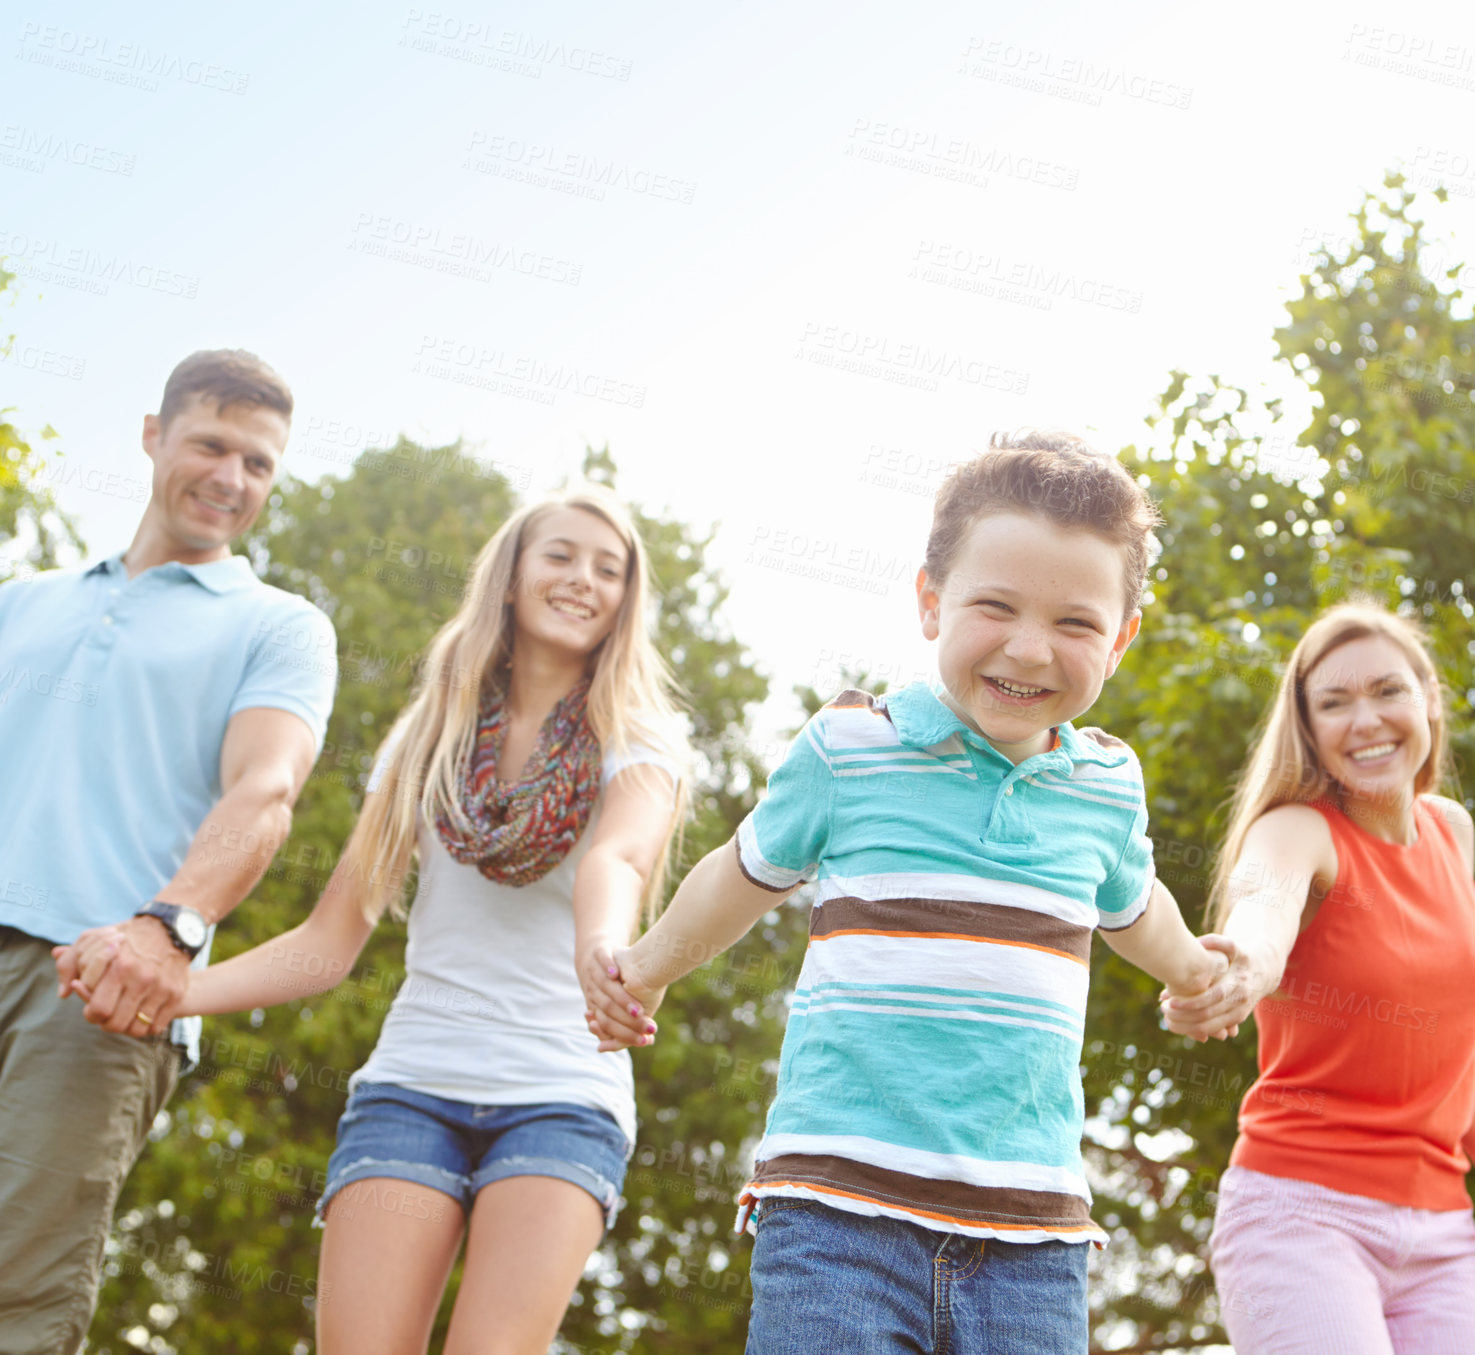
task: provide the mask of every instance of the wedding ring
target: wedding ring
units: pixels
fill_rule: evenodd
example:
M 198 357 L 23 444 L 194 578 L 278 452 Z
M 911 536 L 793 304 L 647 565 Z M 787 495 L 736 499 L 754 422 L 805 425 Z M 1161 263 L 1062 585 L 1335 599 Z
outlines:
M 142 1021 L 149 1025 L 153 1025 L 153 1017 L 141 1011 L 135 1014 L 135 1020 Z

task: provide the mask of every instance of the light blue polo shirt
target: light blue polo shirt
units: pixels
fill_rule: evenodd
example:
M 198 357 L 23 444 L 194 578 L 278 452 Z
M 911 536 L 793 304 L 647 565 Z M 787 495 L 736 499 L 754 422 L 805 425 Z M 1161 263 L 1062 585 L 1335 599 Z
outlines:
M 52 943 L 70 943 L 88 928 L 125 921 L 176 873 L 201 823 L 221 795 L 220 752 L 228 721 L 239 711 L 263 706 L 291 711 L 305 721 L 321 748 L 336 682 L 336 639 L 330 620 L 309 601 L 261 582 L 241 555 L 196 566 L 170 562 L 129 578 L 120 554 L 87 569 L 44 573 L 0 589 L 0 922 Z M 176 1021 L 172 1036 L 195 1056 L 199 1020 Z M 195 963 L 206 963 L 208 944 Z

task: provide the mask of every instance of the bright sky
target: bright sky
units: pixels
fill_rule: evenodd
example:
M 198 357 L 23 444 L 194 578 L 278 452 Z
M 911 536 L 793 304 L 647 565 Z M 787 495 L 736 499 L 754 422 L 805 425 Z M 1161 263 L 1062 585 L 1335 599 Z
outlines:
M 1468 6 L 1254 3 L 1204 12 L 1178 5 L 1008 7 L 968 4 L 487 4 L 483 2 L 133 6 L 28 1 L 0 19 L 0 255 L 22 274 L 20 304 L 2 318 L 20 339 L 0 371 L 0 406 L 17 406 L 22 426 L 55 425 L 66 453 L 61 494 L 97 556 L 127 544 L 148 478 L 137 432 L 175 361 L 197 347 L 246 346 L 279 368 L 299 400 L 288 465 L 314 479 L 402 431 L 427 444 L 462 437 L 527 490 L 552 487 L 577 468 L 585 443 L 612 445 L 626 495 L 719 528 L 714 557 L 733 587 L 728 622 L 775 679 L 760 738 L 794 721 L 792 682 L 832 687 L 842 661 L 899 682 L 931 667 L 911 598 L 934 490 L 947 464 L 981 449 L 992 430 L 1031 423 L 1090 432 L 1108 450 L 1141 437 L 1141 420 L 1174 366 L 1252 384 L 1270 374 L 1271 332 L 1317 240 L 1347 234 L 1346 215 L 1393 164 L 1449 186 L 1448 229 L 1475 237 L 1475 21 Z

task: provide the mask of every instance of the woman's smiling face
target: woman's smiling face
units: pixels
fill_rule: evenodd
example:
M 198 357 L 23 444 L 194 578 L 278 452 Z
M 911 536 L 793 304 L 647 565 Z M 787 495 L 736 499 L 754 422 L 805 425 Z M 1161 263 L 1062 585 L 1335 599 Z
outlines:
M 1431 712 L 1437 709 L 1438 688 L 1418 675 L 1400 646 L 1382 635 L 1366 635 L 1335 647 L 1307 673 L 1304 684 L 1308 724 L 1322 767 L 1350 794 L 1363 800 L 1396 802 L 1407 796 L 1432 747 Z

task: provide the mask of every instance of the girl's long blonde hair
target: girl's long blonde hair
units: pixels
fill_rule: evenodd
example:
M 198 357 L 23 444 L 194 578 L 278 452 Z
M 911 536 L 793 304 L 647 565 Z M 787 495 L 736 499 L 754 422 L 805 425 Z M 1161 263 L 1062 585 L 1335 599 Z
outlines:
M 497 690 L 506 680 L 514 642 L 512 595 L 527 535 L 550 512 L 569 506 L 595 515 L 615 530 L 627 549 L 625 592 L 613 628 L 594 654 L 587 715 L 603 750 L 624 753 L 635 741 L 666 752 L 681 770 L 664 851 L 647 883 L 644 903 L 649 918 L 662 894 L 671 845 L 687 811 L 689 748 L 680 730 L 671 671 L 653 646 L 648 631 L 648 561 L 644 546 L 625 507 L 602 485 L 579 485 L 518 509 L 479 552 L 459 609 L 430 642 L 414 695 L 380 746 L 375 762 L 386 758 L 374 793 L 369 794 L 342 856 L 348 879 L 364 879 L 363 910 L 374 921 L 389 907 L 397 918 L 403 916 L 403 891 L 417 847 L 417 815 L 431 825 L 440 814 L 469 832 L 458 792 L 474 742 L 482 690 Z
M 1221 929 L 1229 914 L 1228 884 L 1252 824 L 1267 811 L 1286 803 L 1310 803 L 1323 798 L 1342 804 L 1344 789 L 1326 770 L 1319 758 L 1308 720 L 1305 679 L 1330 652 L 1346 643 L 1371 636 L 1387 639 L 1401 651 L 1420 680 L 1438 687 L 1438 677 L 1424 634 L 1415 622 L 1394 615 L 1373 598 L 1359 598 L 1334 606 L 1312 623 L 1292 652 L 1234 795 L 1226 838 L 1214 870 L 1210 895 L 1212 928 Z M 1413 779 L 1415 795 L 1436 791 L 1443 781 L 1446 765 L 1444 701 L 1427 706 L 1431 739 L 1430 752 Z

